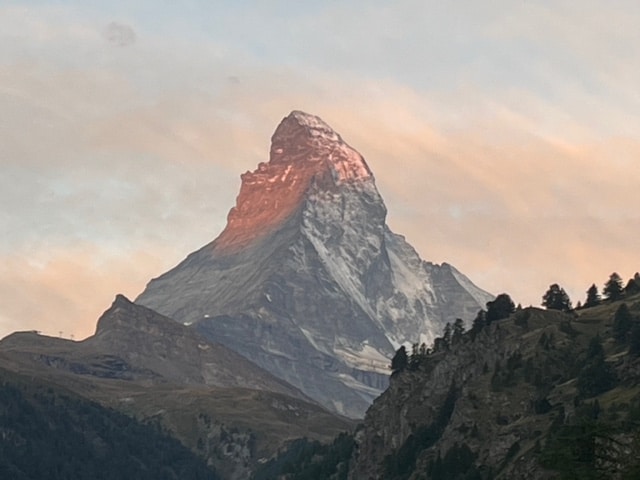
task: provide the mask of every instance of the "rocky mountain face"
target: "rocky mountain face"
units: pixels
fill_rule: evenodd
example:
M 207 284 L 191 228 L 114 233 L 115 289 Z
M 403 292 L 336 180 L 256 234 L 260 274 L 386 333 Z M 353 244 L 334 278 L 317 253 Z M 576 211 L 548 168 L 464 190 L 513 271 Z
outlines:
M 443 350 L 411 358 L 408 365 L 392 376 L 389 389 L 376 400 L 366 415 L 363 428 L 355 435 L 357 447 L 351 461 L 350 480 L 446 479 L 455 478 L 484 479 L 529 479 L 600 478 L 623 479 L 640 478 L 640 447 L 638 421 L 640 414 L 640 297 L 636 295 L 627 299 L 569 313 L 529 308 L 463 336 Z
M 353 426 L 350 422 L 323 409 L 297 389 L 259 367 L 237 353 L 200 335 L 196 331 L 118 295 L 112 305 L 99 319 L 95 335 L 79 342 L 43 336 L 33 332 L 14 333 L 0 341 L 0 383 L 7 371 L 29 380 L 27 384 L 48 391 L 50 387 L 69 392 L 147 422 L 158 423 L 226 479 L 246 479 L 259 463 L 269 458 L 289 441 L 302 437 L 327 440 Z M 0 432 L 3 428 L 2 405 L 0 401 Z
M 402 236 L 392 233 L 385 223 L 386 209 L 366 161 L 320 118 L 295 110 L 281 122 L 273 135 L 269 162 L 261 163 L 255 171 L 244 173 L 236 205 L 229 213 L 227 226 L 216 240 L 193 253 L 173 269 L 151 281 L 135 302 L 153 309 L 238 352 L 332 410 L 351 417 L 361 417 L 369 405 L 388 385 L 389 360 L 399 345 L 416 341 L 430 343 L 446 324 L 458 318 L 469 319 L 492 298 L 449 264 L 438 265 L 423 261 Z

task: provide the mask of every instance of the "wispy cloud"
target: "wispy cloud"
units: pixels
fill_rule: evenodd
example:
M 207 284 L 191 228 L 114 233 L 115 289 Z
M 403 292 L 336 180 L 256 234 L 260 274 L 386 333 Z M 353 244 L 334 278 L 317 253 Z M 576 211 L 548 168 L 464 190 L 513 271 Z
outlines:
M 159 9 L 152 22 L 136 9 L 95 10 L 88 7 L 4 7 L 0 16 L 0 106 L 4 114 L 0 122 L 0 219 L 2 268 L 0 278 L 0 335 L 22 327 L 87 334 L 116 291 L 135 296 L 145 283 L 218 234 L 238 191 L 240 173 L 267 159 L 270 135 L 281 118 L 294 108 L 319 114 L 368 160 L 387 204 L 391 226 L 415 245 L 426 260 L 451 262 L 487 290 L 510 293 L 518 302 L 536 304 L 550 283 L 559 282 L 578 300 L 591 282 L 602 283 L 613 269 L 628 277 L 640 268 L 640 258 L 634 241 L 640 233 L 640 220 L 634 204 L 640 172 L 635 166 L 640 152 L 639 52 L 638 30 L 627 28 L 640 18 L 634 5 L 583 3 L 579 10 L 564 2 L 497 2 L 495 9 L 469 2 L 446 7 L 405 0 L 392 6 L 350 1 L 288 11 L 263 4 L 247 12 L 231 7 L 214 12 L 203 5 L 180 11 Z
M 147 250 L 111 251 L 93 243 L 78 243 L 62 248 L 52 248 L 47 251 L 24 250 L 0 257 L 0 301 L 2 308 L 0 315 L 0 329 L 4 335 L 15 330 L 39 330 L 50 335 L 58 335 L 60 331 L 67 337 L 84 338 L 94 332 L 96 319 L 109 305 L 116 293 L 122 293 L 132 298 L 139 293 L 149 279 L 148 272 L 162 267 L 160 247 L 155 244 L 151 255 Z
M 125 47 L 134 44 L 136 40 L 136 34 L 134 30 L 131 26 L 112 21 L 106 27 L 103 32 L 104 38 L 111 44 L 120 47 Z

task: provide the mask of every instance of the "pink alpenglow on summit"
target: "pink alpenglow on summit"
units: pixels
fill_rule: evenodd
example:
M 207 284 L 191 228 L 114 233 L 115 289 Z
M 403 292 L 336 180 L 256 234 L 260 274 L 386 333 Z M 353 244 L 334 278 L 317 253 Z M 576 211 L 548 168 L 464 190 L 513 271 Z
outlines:
M 257 170 L 241 175 L 242 183 L 235 207 L 229 212 L 227 226 L 214 243 L 215 251 L 232 253 L 277 228 L 297 211 L 310 187 L 314 182 L 329 191 L 345 182 L 355 182 L 374 179 L 363 157 L 348 145 L 319 117 L 295 110 L 281 121 L 272 138 L 269 163 L 259 163 Z

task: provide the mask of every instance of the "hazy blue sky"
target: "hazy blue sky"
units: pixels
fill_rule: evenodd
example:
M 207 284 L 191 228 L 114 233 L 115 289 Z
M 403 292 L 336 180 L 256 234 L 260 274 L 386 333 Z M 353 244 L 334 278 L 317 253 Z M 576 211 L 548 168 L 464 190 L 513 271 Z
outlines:
M 390 226 L 409 240 L 426 260 L 452 263 L 482 287 L 495 293 L 509 292 L 517 303 L 538 305 L 549 283 L 560 282 L 577 302 L 592 282 L 601 286 L 613 270 L 627 278 L 640 269 L 640 187 L 640 6 L 639 2 L 551 1 L 340 1 L 308 2 L 272 1 L 0 1 L 0 336 L 21 328 L 82 337 L 92 333 L 97 318 L 118 291 L 135 298 L 149 281 L 219 234 L 239 189 L 239 174 L 268 159 L 270 136 L 280 120 L 295 108 L 321 116 L 367 159 L 388 206 Z

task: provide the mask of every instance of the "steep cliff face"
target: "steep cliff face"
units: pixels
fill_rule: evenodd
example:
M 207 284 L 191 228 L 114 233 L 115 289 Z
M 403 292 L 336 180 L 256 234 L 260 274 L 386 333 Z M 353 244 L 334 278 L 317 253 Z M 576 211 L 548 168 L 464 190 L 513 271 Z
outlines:
M 360 418 L 373 399 L 386 388 L 389 359 L 398 346 L 418 338 L 429 343 L 447 321 L 472 317 L 492 296 L 475 286 L 451 265 L 424 263 L 412 247 L 386 227 L 386 207 L 376 187 L 374 178 L 363 157 L 317 116 L 294 111 L 282 121 L 273 135 L 269 161 L 244 174 L 236 206 L 229 213 L 227 226 L 216 240 L 189 256 L 175 268 L 149 283 L 136 302 L 158 311 L 239 352 L 336 412 Z
M 356 435 L 357 452 L 352 459 L 350 475 L 351 480 L 375 480 L 466 478 L 542 479 L 559 478 L 558 471 L 591 472 L 582 478 L 632 478 L 638 467 L 639 443 L 635 409 L 640 406 L 640 357 L 629 353 L 629 342 L 612 339 L 612 322 L 619 303 L 578 311 L 572 314 L 534 309 L 519 311 L 509 318 L 495 322 L 476 333 L 468 333 L 457 342 L 439 352 L 418 356 L 413 364 L 392 376 L 389 389 L 375 401 L 366 414 L 364 426 Z M 640 330 L 640 301 L 637 295 L 628 302 Z

